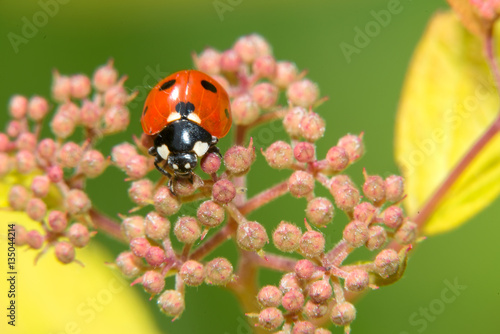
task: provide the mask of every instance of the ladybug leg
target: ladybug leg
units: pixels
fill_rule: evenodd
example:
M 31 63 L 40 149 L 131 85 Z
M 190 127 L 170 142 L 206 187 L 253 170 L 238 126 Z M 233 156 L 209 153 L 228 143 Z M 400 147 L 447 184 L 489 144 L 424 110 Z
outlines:
M 168 184 L 169 185 L 167 185 L 170 191 L 173 196 L 177 196 L 174 190 L 173 183 L 175 176 L 171 177 L 170 178 Z
M 148 153 L 149 155 L 157 157 L 158 155 L 158 153 L 155 146 L 153 146 L 149 148 Z
M 172 178 L 171 174 L 166 170 L 165 171 L 164 166 L 166 165 L 166 161 L 163 167 L 158 164 L 164 160 L 158 155 L 156 155 L 155 158 L 154 164 L 157 169 L 164 175 L 168 177 L 170 179 Z
M 214 136 L 212 136 L 212 140 L 210 144 L 210 146 L 207 152 L 207 154 L 210 153 L 215 153 L 219 155 L 222 159 L 222 156 L 218 147 L 216 146 L 215 146 L 218 142 L 218 138 Z

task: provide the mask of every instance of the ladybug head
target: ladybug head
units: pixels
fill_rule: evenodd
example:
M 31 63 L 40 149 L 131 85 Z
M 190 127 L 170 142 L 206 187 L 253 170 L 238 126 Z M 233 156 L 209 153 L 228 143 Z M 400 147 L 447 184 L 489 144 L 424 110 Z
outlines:
M 167 160 L 167 164 L 169 168 L 173 170 L 175 175 L 179 177 L 190 177 L 197 164 L 197 156 L 193 153 L 169 153 Z

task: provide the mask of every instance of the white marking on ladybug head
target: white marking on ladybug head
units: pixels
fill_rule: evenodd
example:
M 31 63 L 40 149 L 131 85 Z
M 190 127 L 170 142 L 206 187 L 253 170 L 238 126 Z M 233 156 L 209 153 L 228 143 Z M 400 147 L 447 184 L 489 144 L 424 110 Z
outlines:
M 179 168 L 177 164 L 173 164 L 172 166 L 174 170 L 178 170 Z
M 194 113 L 190 113 L 187 117 L 189 121 L 190 120 L 198 124 L 202 123 L 201 122 L 201 120 L 198 115 Z
M 167 160 L 168 156 L 170 153 L 168 147 L 164 144 L 160 146 L 157 149 L 158 154 L 159 154 L 162 159 Z
M 181 117 L 180 113 L 176 112 L 173 112 L 168 116 L 167 121 L 169 123 L 170 123 L 177 120 L 181 119 Z
M 184 167 L 186 168 L 184 169 L 190 169 L 191 167 L 190 163 L 186 163 Z
M 205 155 L 209 148 L 209 144 L 205 142 L 197 141 L 194 146 L 193 149 L 197 156 L 201 157 L 204 155 Z

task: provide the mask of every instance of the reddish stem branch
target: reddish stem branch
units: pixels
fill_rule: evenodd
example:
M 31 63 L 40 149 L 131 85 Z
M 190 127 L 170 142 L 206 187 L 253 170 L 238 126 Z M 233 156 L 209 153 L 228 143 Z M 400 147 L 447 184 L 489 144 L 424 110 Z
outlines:
M 205 241 L 202 245 L 192 252 L 190 258 L 194 260 L 202 259 L 204 257 L 216 248 L 222 243 L 229 239 L 234 232 L 235 232 L 238 225 L 233 219 L 229 219 L 228 223 L 209 239 Z
M 266 252 L 263 258 L 255 253 L 248 253 L 247 255 L 249 259 L 256 265 L 262 267 L 284 272 L 293 272 L 296 264 L 297 260 L 292 258 Z
M 239 207 L 240 212 L 244 215 L 246 215 L 258 208 L 279 197 L 287 193 L 288 191 L 288 181 L 284 181 L 256 195 L 247 201 L 246 203 Z
M 96 228 L 103 231 L 111 236 L 117 240 L 125 242 L 125 238 L 122 233 L 121 229 L 120 224 L 109 217 L 99 212 L 95 209 L 90 209 L 89 214 L 91 219 Z

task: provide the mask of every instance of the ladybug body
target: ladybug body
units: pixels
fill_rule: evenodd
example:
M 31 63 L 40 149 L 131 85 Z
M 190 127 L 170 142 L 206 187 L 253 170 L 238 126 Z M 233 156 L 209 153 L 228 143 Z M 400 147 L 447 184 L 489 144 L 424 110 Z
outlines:
M 155 135 L 154 146 L 149 149 L 149 153 L 155 157 L 155 167 L 172 181 L 171 172 L 177 177 L 188 178 L 192 181 L 193 171 L 197 164 L 199 158 L 210 152 L 220 153 L 216 146 L 218 139 L 223 137 L 228 133 L 231 126 L 231 115 L 229 98 L 227 92 L 216 80 L 201 72 L 194 70 L 183 70 L 175 73 L 160 81 L 150 92 L 146 100 L 141 119 L 141 124 L 145 133 L 149 135 Z

